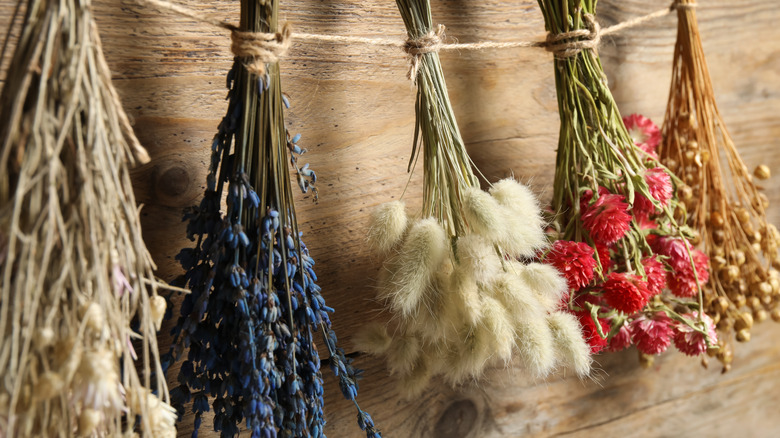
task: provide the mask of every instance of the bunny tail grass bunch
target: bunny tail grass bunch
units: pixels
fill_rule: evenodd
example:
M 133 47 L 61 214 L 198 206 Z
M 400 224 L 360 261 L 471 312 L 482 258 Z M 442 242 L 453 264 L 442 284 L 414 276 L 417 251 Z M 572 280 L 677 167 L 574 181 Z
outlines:
M 635 344 L 645 365 L 674 342 L 686 354 L 699 355 L 716 343 L 711 319 L 703 313 L 700 287 L 708 280 L 707 259 L 703 253 L 692 249 L 689 230 L 678 226 L 672 214 L 678 203 L 674 195 L 675 176 L 657 162 L 655 149 L 660 138 L 658 131 L 650 121 L 640 116 L 632 116 L 623 121 L 610 92 L 595 46 L 598 29 L 595 19 L 596 0 L 539 0 L 549 35 L 549 50 L 554 53 L 555 76 L 561 123 L 555 175 L 552 208 L 555 213 L 552 237 L 556 240 L 543 259 L 563 272 L 568 284 L 568 308 L 582 324 L 593 353 L 607 348 L 613 351 Z M 634 140 L 626 125 L 638 136 Z
M 766 165 L 759 165 L 751 175 L 732 141 L 717 107 L 696 18 L 695 8 L 678 8 L 678 30 L 674 56 L 671 86 L 663 129 L 663 142 L 659 150 L 661 160 L 671 169 L 680 175 L 684 183 L 680 212 L 684 215 L 687 211 L 687 224 L 699 233 L 697 241 L 708 255 L 712 274 L 709 284 L 705 289 L 704 309 L 712 318 L 723 335 L 717 357 L 727 371 L 733 356 L 730 341 L 733 335 L 740 342 L 749 341 L 753 322 L 766 320 L 769 314 L 780 323 L 780 282 L 778 250 L 780 235 L 774 225 L 767 223 L 766 212 L 768 201 L 754 181 L 770 178 L 770 171 Z M 681 5 L 693 4 L 688 0 L 680 0 Z
M 558 311 L 566 286 L 565 279 L 551 266 L 536 263 L 524 264 L 519 261 L 532 257 L 547 244 L 539 205 L 531 191 L 513 180 L 501 180 L 487 192 L 481 191 L 459 132 L 446 90 L 438 54 L 426 53 L 418 60 L 415 152 L 424 154 L 424 190 L 422 218 L 409 218 L 402 202 L 390 202 L 374 212 L 368 239 L 377 253 L 385 258 L 378 292 L 392 316 L 389 324 L 369 326 L 356 339 L 357 346 L 368 352 L 386 356 L 390 371 L 400 376 L 403 392 L 410 396 L 420 393 L 434 375 L 441 375 L 452 384 L 479 378 L 487 366 L 506 365 L 516 355 L 530 375 L 541 379 L 559 367 L 571 370 L 581 377 L 589 375 L 591 359 L 578 321 L 572 315 Z M 411 42 L 424 37 L 431 31 L 432 23 L 429 2 L 398 0 Z
M 176 437 L 175 412 L 168 404 L 168 394 L 157 351 L 156 334 L 166 309 L 165 299 L 157 295 L 152 261 L 142 240 L 139 216 L 131 185 L 129 166 L 149 159 L 132 132 L 112 84 L 88 1 L 65 2 L 32 0 L 27 3 L 25 21 L 0 98 L 0 312 L 0 367 L 3 371 L 0 387 L 0 435 L 9 437 L 132 436 Z
M 188 237 L 196 242 L 195 247 L 182 250 L 178 257 L 185 270 L 190 293 L 184 297 L 174 334 L 174 342 L 169 360 L 184 359 L 177 374 L 180 385 L 170 393 L 181 416 L 187 403 L 191 403 L 196 437 L 205 412 L 214 409 L 214 428 L 224 436 L 237 436 L 243 422 L 250 437 L 324 437 L 323 384 L 314 332 L 320 331 L 343 395 L 356 404 L 358 423 L 369 438 L 380 437 L 369 414 L 361 410 L 356 401 L 359 372 L 340 349 L 328 315 L 333 309 L 326 305 L 313 268 L 314 263 L 298 229 L 289 166 L 294 166 L 302 189 L 308 190 L 317 178 L 307 165 L 298 170 L 296 157 L 306 151 L 298 146 L 299 135 L 291 139 L 284 125 L 283 108 L 288 103 L 281 90 L 279 66 L 276 62 L 262 65 L 262 72 L 246 67 L 253 59 L 237 58 L 228 76 L 228 110 L 215 135 L 205 195 L 199 207 L 194 207 L 186 214 Z M 245 32 L 278 32 L 278 0 L 241 0 L 241 29 Z M 226 196 L 226 212 L 221 211 L 222 196 Z

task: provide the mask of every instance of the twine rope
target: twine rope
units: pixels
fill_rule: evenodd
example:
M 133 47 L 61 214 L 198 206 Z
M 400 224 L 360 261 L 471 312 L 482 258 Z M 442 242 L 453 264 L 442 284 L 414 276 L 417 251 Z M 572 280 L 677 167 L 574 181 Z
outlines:
M 413 81 L 419 71 L 422 56 L 442 51 L 500 49 L 535 47 L 544 49 L 554 54 L 557 59 L 564 59 L 574 56 L 583 50 L 596 50 L 603 36 L 609 35 L 667 15 L 676 10 L 689 10 L 698 6 L 695 2 L 688 3 L 684 0 L 674 0 L 669 7 L 610 26 L 601 28 L 592 14 L 583 14 L 585 28 L 557 34 L 548 34 L 544 41 L 519 41 L 505 42 L 485 41 L 473 43 L 444 43 L 445 26 L 440 24 L 425 34 L 417 38 L 409 38 L 405 41 L 391 38 L 372 38 L 342 35 L 330 35 L 295 32 L 294 39 L 303 41 L 369 45 L 374 46 L 399 48 L 406 52 L 409 65 L 408 78 Z M 292 42 L 291 27 L 286 22 L 279 33 L 266 33 L 242 31 L 235 25 L 212 18 L 181 5 L 165 0 L 136 0 L 139 4 L 163 9 L 194 20 L 231 31 L 231 50 L 235 56 L 246 59 L 245 65 L 255 74 L 265 74 L 265 63 L 276 62 L 285 55 Z

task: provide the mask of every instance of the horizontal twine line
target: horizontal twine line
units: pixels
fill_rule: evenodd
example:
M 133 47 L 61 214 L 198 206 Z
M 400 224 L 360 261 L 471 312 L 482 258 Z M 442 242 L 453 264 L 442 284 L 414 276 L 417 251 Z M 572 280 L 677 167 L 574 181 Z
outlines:
M 233 42 L 232 49 L 235 56 L 249 59 L 246 67 L 256 74 L 263 74 L 265 62 L 275 62 L 285 54 L 290 44 L 290 38 L 300 41 L 355 44 L 398 48 L 405 51 L 410 65 L 408 79 L 414 79 L 419 68 L 420 59 L 424 54 L 445 51 L 524 48 L 543 48 L 554 53 L 557 58 L 568 58 L 586 49 L 595 50 L 603 37 L 667 15 L 677 10 L 690 10 L 696 7 L 696 3 L 685 0 L 674 0 L 669 7 L 610 26 L 601 29 L 591 14 L 583 14 L 585 28 L 559 34 L 549 34 L 545 41 L 512 41 L 508 42 L 486 41 L 470 43 L 444 43 L 444 25 L 439 25 L 417 39 L 402 40 L 390 38 L 363 37 L 344 35 L 331 35 L 300 32 L 291 33 L 289 26 L 285 24 L 281 33 L 269 33 L 241 31 L 237 26 L 223 21 L 217 20 L 181 5 L 164 0 L 135 0 L 139 4 L 163 9 L 194 20 L 230 31 Z

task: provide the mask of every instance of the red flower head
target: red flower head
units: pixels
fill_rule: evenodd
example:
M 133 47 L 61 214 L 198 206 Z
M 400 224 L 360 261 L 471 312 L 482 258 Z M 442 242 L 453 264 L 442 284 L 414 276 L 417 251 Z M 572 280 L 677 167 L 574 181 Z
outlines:
M 555 267 L 567 280 L 569 287 L 574 290 L 579 290 L 591 282 L 594 276 L 594 269 L 596 265 L 596 261 L 593 256 L 594 254 L 594 249 L 585 243 L 579 242 L 558 240 L 553 243 L 552 248 L 546 260 L 547 263 Z
M 611 352 L 615 352 L 620 351 L 628 347 L 631 343 L 631 336 L 629 328 L 627 323 L 622 325 L 618 332 L 610 339 L 607 349 Z
M 671 343 L 673 331 L 672 320 L 663 312 L 656 312 L 651 318 L 641 315 L 635 319 L 629 324 L 633 342 L 642 353 L 654 355 L 659 354 L 665 351 Z
M 596 245 L 596 251 L 598 255 L 600 264 L 601 262 L 602 272 L 604 273 L 608 272 L 612 265 L 612 262 L 610 256 L 610 248 L 606 245 L 598 243 Z
M 638 114 L 632 114 L 622 119 L 635 145 L 655 159 L 657 159 L 656 149 L 661 139 L 661 133 L 659 129 L 650 119 Z
M 643 265 L 647 279 L 648 289 L 652 295 L 658 294 L 663 290 L 666 285 L 666 271 L 662 263 L 655 257 L 649 257 L 642 260 Z
M 685 324 L 681 323 L 676 323 L 674 328 L 675 330 L 673 338 L 675 345 L 679 351 L 690 356 L 698 356 L 705 352 L 707 348 L 707 344 L 704 335 Z M 706 330 L 710 345 L 717 345 L 717 336 L 712 319 L 708 315 L 703 314 L 702 318 L 706 326 Z M 682 315 L 687 319 L 693 321 L 698 321 L 698 312 L 695 312 Z
M 688 255 L 688 248 L 691 252 L 691 256 L 693 259 L 700 286 L 706 284 L 709 278 L 708 261 L 708 257 L 700 251 L 693 248 L 689 243 L 686 250 L 686 244 L 682 239 L 676 238 L 663 237 L 654 240 L 651 245 L 652 249 L 657 253 L 668 257 L 668 263 L 672 269 L 667 274 L 667 281 L 669 288 L 673 294 L 682 297 L 691 297 L 697 295 L 698 291 L 698 287 L 696 283 L 696 278 Z
M 599 196 L 595 203 L 586 207 L 582 215 L 583 226 L 589 233 L 596 243 L 609 244 L 613 243 L 623 237 L 629 228 L 632 217 L 627 212 L 628 206 L 623 195 L 615 194 L 605 194 Z
M 613 308 L 628 314 L 632 314 L 641 310 L 648 302 L 651 294 L 647 284 L 639 276 L 630 274 L 611 272 L 603 285 L 603 297 L 607 304 Z
M 667 281 L 670 289 L 673 294 L 681 297 L 692 297 L 698 295 L 698 288 L 696 280 L 698 279 L 699 285 L 704 286 L 709 279 L 708 258 L 703 252 L 693 249 L 692 255 L 696 271 L 696 276 L 694 276 L 694 271 L 691 266 L 689 261 L 684 265 L 672 272 L 667 272 Z
M 659 167 L 645 171 L 644 177 L 649 189 L 651 196 L 663 206 L 668 206 L 673 194 L 671 178 L 667 172 Z M 635 212 L 654 213 L 656 209 L 652 202 L 642 194 L 637 193 L 635 198 L 634 207 Z
M 579 312 L 575 314 L 578 318 L 583 330 L 583 338 L 591 346 L 591 353 L 595 354 L 603 350 L 607 344 L 607 340 L 599 335 L 595 323 L 589 313 Z M 609 324 L 606 319 L 599 318 L 599 322 L 602 328 L 602 332 L 606 335 L 610 330 Z

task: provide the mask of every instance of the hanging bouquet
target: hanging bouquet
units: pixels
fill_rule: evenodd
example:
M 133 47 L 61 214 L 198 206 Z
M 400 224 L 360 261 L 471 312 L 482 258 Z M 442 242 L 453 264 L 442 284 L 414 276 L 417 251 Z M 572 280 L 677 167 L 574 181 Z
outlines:
M 542 259 L 561 271 L 567 279 L 569 292 L 565 305 L 583 324 L 586 338 L 594 353 L 606 348 L 614 352 L 635 344 L 645 364 L 649 364 L 653 356 L 665 351 L 672 342 L 685 354 L 699 355 L 717 343 L 712 320 L 704 313 L 699 287 L 708 281 L 707 256 L 691 247 L 691 230 L 677 225 L 673 213 L 679 204 L 674 194 L 679 180 L 658 162 L 655 150 L 661 135 L 651 122 L 639 116 L 628 117 L 624 124 L 610 92 L 596 49 L 599 40 L 598 25 L 595 19 L 596 0 L 539 0 L 549 35 L 547 48 L 555 54 L 555 76 L 561 122 L 552 205 L 554 243 Z
M 142 239 L 139 212 L 133 195 L 129 167 L 150 159 L 134 135 L 111 82 L 111 74 L 103 56 L 100 40 L 89 1 L 59 2 L 32 0 L 26 2 L 26 18 L 0 98 L 0 303 L 0 369 L 4 370 L 0 390 L 0 437 L 133 436 L 176 437 L 175 412 L 168 404 L 168 393 L 158 354 L 156 335 L 166 309 L 165 299 L 158 295 L 154 265 Z
M 480 377 L 487 366 L 507 364 L 516 352 L 528 373 L 536 377 L 546 376 L 557 367 L 567 367 L 583 377 L 589 373 L 591 360 L 579 323 L 575 317 L 558 309 L 562 294 L 566 291 L 565 281 L 555 269 L 542 263 L 522 263 L 547 245 L 539 206 L 531 191 L 512 180 L 504 180 L 492 186 L 489 193 L 481 190 L 459 132 L 446 90 L 438 54 L 422 50 L 426 44 L 435 44 L 443 29 L 433 30 L 429 2 L 424 0 L 397 0 L 398 6 L 408 31 L 410 52 L 417 87 L 415 146 L 409 167 L 423 154 L 423 212 L 420 218 L 409 218 L 401 201 L 385 204 L 374 213 L 368 239 L 379 255 L 385 257 L 379 287 L 379 296 L 392 316 L 389 326 L 378 324 L 368 328 L 358 337 L 357 344 L 365 351 L 386 356 L 389 369 L 400 376 L 403 391 L 410 396 L 420 393 L 433 376 L 442 375 L 452 384 Z
M 184 298 L 176 327 L 170 361 L 184 358 L 178 373 L 179 386 L 170 392 L 180 415 L 189 401 L 195 414 L 193 437 L 198 433 L 203 414 L 210 410 L 208 398 L 213 398 L 214 428 L 224 436 L 236 436 L 243 421 L 252 437 L 324 437 L 323 394 L 320 355 L 313 335 L 320 330 L 343 395 L 356 404 L 359 424 L 369 438 L 380 437 L 369 414 L 361 410 L 356 401 L 359 373 L 338 346 L 328 314 L 334 311 L 324 302 L 314 269 L 314 261 L 299 233 L 288 164 L 293 166 L 302 191 L 312 189 L 317 177 L 306 165 L 298 167 L 296 158 L 306 152 L 298 144 L 300 134 L 291 138 L 284 125 L 283 106 L 289 105 L 281 90 L 278 62 L 269 62 L 268 49 L 284 51 L 290 38 L 289 26 L 278 27 L 278 0 L 252 1 L 241 1 L 241 30 L 232 31 L 235 62 L 228 76 L 228 110 L 214 138 L 206 191 L 200 205 L 186 214 L 188 237 L 196 242 L 195 247 L 182 250 L 178 257 L 185 270 L 190 293 Z M 222 197 L 226 195 L 226 212 L 220 211 Z
M 708 255 L 713 275 L 704 291 L 704 307 L 723 334 L 718 359 L 728 371 L 733 357 L 729 340 L 733 336 L 740 342 L 749 341 L 753 322 L 766 320 L 770 312 L 773 319 L 780 322 L 780 282 L 778 248 L 780 234 L 775 226 L 766 222 L 767 199 L 753 179 L 767 179 L 771 175 L 767 165 L 759 165 L 751 176 L 735 147 L 717 107 L 699 32 L 695 12 L 690 1 L 681 0 L 678 9 L 678 30 L 674 57 L 672 81 L 663 130 L 663 141 L 659 149 L 661 161 L 682 177 L 684 194 L 680 207 L 687 213 L 686 223 L 699 233 L 695 243 L 700 244 Z

